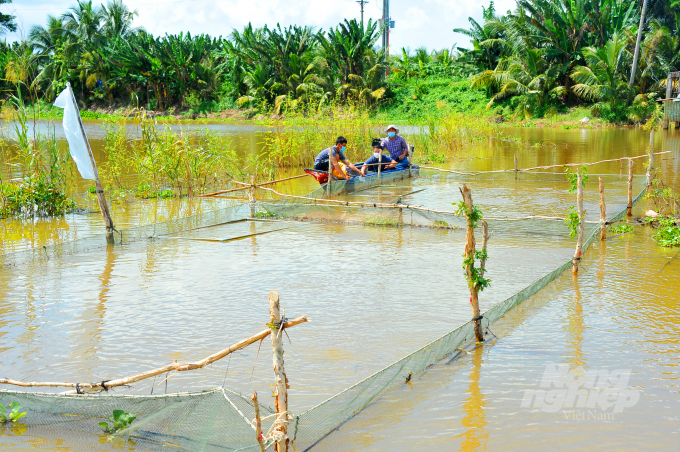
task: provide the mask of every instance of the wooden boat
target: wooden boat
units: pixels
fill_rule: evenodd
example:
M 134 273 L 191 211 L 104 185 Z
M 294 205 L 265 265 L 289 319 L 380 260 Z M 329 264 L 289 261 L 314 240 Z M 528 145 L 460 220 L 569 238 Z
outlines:
M 377 172 L 372 172 L 363 177 L 359 176 L 354 176 L 347 180 L 335 180 L 331 181 L 332 193 L 339 193 L 344 192 L 349 193 L 386 183 L 397 181 L 413 177 L 419 176 L 419 167 L 415 166 L 407 168 L 394 168 L 381 171 L 380 178 Z M 327 191 L 328 179 L 328 172 L 311 169 L 304 169 L 304 171 L 314 177 Z

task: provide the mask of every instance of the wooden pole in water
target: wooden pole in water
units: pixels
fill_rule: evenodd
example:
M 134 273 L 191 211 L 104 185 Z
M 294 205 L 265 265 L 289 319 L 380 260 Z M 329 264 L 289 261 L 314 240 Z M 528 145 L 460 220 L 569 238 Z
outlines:
M 466 232 L 466 239 L 464 256 L 466 263 L 465 267 L 470 294 L 470 301 L 472 309 L 476 342 L 483 342 L 484 338 L 482 329 L 477 288 L 473 281 L 473 275 L 475 252 L 474 226 L 471 217 L 473 209 L 473 203 L 470 189 L 464 184 L 461 192 L 466 208 L 466 221 L 467 225 Z
M 633 171 L 635 163 L 632 159 L 629 159 L 629 164 L 628 185 L 628 189 L 627 196 L 628 194 L 627 203 L 627 215 L 630 216 L 632 215 L 632 189 L 633 175 Z
M 601 235 L 601 240 L 606 240 L 606 211 L 605 198 L 604 183 L 602 177 L 599 177 L 599 192 L 600 200 L 599 204 L 600 208 Z
M 515 178 L 517 181 L 518 175 L 518 159 L 516 153 L 514 156 L 514 164 Z
M 579 220 L 579 224 L 577 228 L 577 242 L 572 264 L 572 274 L 577 276 L 578 268 L 582 255 L 582 251 L 584 230 L 583 199 L 583 181 L 581 169 L 577 169 L 577 208 Z
M 101 184 L 98 171 L 91 147 L 84 128 L 76 100 L 69 82 L 67 82 L 67 86 L 71 91 L 73 104 L 78 118 L 79 124 L 84 141 L 87 147 L 95 178 L 95 184 L 96 194 L 101 214 L 104 220 L 106 229 L 106 240 L 108 244 L 115 244 L 114 235 L 114 224 L 111 217 L 105 196 L 102 184 Z
M 251 179 L 251 187 L 249 193 L 249 198 L 250 208 L 251 218 L 255 218 L 255 191 L 256 183 L 255 175 L 253 175 Z
M 382 158 L 382 151 L 381 151 L 378 158 L 379 161 L 378 166 L 378 184 L 382 183 L 381 182 L 381 170 L 382 164 L 381 166 Z
M 331 191 L 332 171 L 332 166 L 333 168 L 331 153 L 332 155 L 332 150 L 330 150 L 329 153 L 329 161 L 328 166 L 329 164 L 328 171 L 328 179 L 326 187 L 326 192 L 327 198 L 331 198 Z
M 270 306 L 270 327 L 272 330 L 271 338 L 273 350 L 273 361 L 275 377 L 275 382 L 274 386 L 276 417 L 274 433 L 277 437 L 277 441 L 275 447 L 275 452 L 287 452 L 288 448 L 289 439 L 287 435 L 288 413 L 288 409 L 287 390 L 289 386 L 284 367 L 283 350 L 282 325 L 279 298 L 279 294 L 275 291 L 271 291 L 269 296 Z
M 646 177 L 647 177 L 647 189 L 648 191 L 652 189 L 652 173 L 654 161 L 653 141 L 654 139 L 654 129 L 650 133 L 650 141 L 649 158 Z
M 259 406 L 257 397 L 257 393 L 254 391 L 251 397 L 254 405 L 255 416 L 255 420 L 256 436 L 258 444 L 259 444 L 260 452 L 265 452 L 265 449 L 263 441 L 263 436 L 260 413 Z

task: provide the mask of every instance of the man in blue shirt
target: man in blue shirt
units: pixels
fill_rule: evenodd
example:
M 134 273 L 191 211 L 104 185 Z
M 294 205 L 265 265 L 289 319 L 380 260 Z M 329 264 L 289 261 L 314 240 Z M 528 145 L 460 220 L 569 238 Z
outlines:
M 408 146 L 405 139 L 401 136 L 397 135 L 399 131 L 394 124 L 390 124 L 386 129 L 386 131 L 388 136 L 382 141 L 381 148 L 388 150 L 392 159 L 395 160 L 400 167 L 408 167 L 409 164 L 408 159 Z
M 382 171 L 393 168 L 397 165 L 397 161 L 394 160 L 389 156 L 382 154 L 381 143 L 381 139 L 374 139 L 372 143 L 373 147 L 373 155 L 369 159 L 365 161 L 361 168 L 361 176 L 365 176 L 367 172 L 377 172 L 380 165 Z
M 347 167 L 359 173 L 360 171 L 345 157 L 344 152 L 346 149 L 347 140 L 341 136 L 336 139 L 336 144 L 333 146 L 323 150 L 316 156 L 314 164 L 314 170 L 328 172 L 329 168 L 329 162 L 332 163 L 335 175 L 339 177 L 349 179 L 350 176 L 346 174 L 339 162 L 342 161 L 345 165 Z

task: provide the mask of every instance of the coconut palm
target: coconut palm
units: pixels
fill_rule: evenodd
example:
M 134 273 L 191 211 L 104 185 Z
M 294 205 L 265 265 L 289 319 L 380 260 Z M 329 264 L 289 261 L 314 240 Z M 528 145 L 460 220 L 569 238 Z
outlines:
M 100 39 L 101 39 L 102 23 L 104 15 L 101 7 L 93 6 L 92 0 L 77 0 L 76 5 L 71 7 L 67 12 L 62 15 L 65 30 L 70 38 L 86 43 L 91 44 Z
M 588 47 L 583 49 L 583 55 L 587 65 L 576 67 L 571 74 L 571 78 L 577 83 L 572 89 L 576 95 L 585 100 L 597 102 L 595 109 L 601 108 L 605 102 L 609 103 L 610 110 L 614 110 L 616 102 L 626 98 L 628 93 L 628 86 L 624 79 L 624 69 L 630 56 L 626 48 L 626 40 L 616 32 L 604 47 Z
M 64 39 L 65 35 L 64 23 L 62 18 L 51 15 L 47 15 L 47 26 L 43 27 L 39 25 L 34 25 L 29 32 L 29 41 L 37 53 L 46 56 L 54 51 L 58 42 Z
M 551 91 L 559 93 L 560 87 L 556 87 L 555 70 L 548 65 L 544 58 L 545 51 L 541 49 L 525 49 L 522 58 L 515 56 L 508 57 L 501 60 L 495 70 L 481 73 L 474 77 L 472 83 L 473 87 L 481 87 L 490 88 L 497 91 L 488 104 L 487 109 L 495 103 L 519 95 L 525 117 L 530 116 L 534 109 L 543 106 L 548 95 Z
M 130 35 L 143 31 L 143 27 L 133 27 L 133 21 L 135 16 L 139 16 L 136 10 L 132 11 L 120 0 L 110 0 L 105 7 L 102 4 L 101 13 L 103 23 L 100 31 L 109 39 L 117 37 L 124 38 Z

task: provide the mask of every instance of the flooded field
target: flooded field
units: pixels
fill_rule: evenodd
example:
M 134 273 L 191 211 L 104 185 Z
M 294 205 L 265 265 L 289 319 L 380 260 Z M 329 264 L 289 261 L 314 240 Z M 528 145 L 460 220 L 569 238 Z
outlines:
M 238 199 L 127 200 L 112 205 L 112 213 L 125 244 L 107 248 L 95 238 L 103 232 L 98 212 L 70 214 L 53 220 L 0 220 L 0 251 L 3 262 L 13 262 L 15 252 L 24 257 L 0 270 L 0 375 L 25 381 L 99 381 L 132 374 L 172 362 L 197 360 L 261 330 L 268 321 L 268 291 L 278 290 L 288 319 L 306 314 L 312 321 L 290 329 L 285 344 L 290 408 L 297 415 L 470 320 L 467 286 L 461 269 L 464 231 L 409 226 L 379 226 L 370 212 L 323 208 L 324 221 L 248 220 L 191 230 L 153 231 L 149 238 L 125 242 L 126 230 L 217 210 L 234 219 L 248 216 L 248 206 Z M 379 398 L 316 445 L 313 450 L 672 450 L 678 444 L 678 338 L 680 264 L 677 250 L 660 247 L 650 238 L 650 229 L 637 225 L 633 233 L 596 241 L 584 257 L 578 279 L 567 273 L 489 327 L 496 337 L 468 353 L 443 361 Z M 564 217 L 575 198 L 562 174 L 465 176 L 423 170 L 420 177 L 340 198 L 350 201 L 392 202 L 400 196 L 403 203 L 452 212 L 460 199 L 459 186 L 469 185 L 475 202 L 490 220 L 488 275 L 493 285 L 481 294 L 482 312 L 560 266 L 573 255 L 574 242 L 561 220 L 506 221 L 531 215 Z M 444 167 L 462 171 L 488 171 L 513 168 L 516 154 L 521 167 L 597 161 L 645 154 L 649 133 L 637 130 L 504 129 L 504 136 L 470 147 L 465 154 Z M 199 371 L 179 373 L 160 385 L 149 380 L 115 394 L 150 394 L 222 387 L 248 394 L 257 389 L 262 404 L 271 405 L 271 348 L 266 340 L 259 351 L 254 345 Z M 564 401 L 561 380 L 549 371 L 567 364 L 576 378 L 593 371 L 619 385 L 617 394 L 627 394 L 630 403 L 618 411 Z M 590 167 L 585 191 L 586 220 L 598 221 L 597 174 L 605 174 L 608 213 L 622 210 L 626 204 L 626 169 L 617 161 Z M 67 435 L 46 434 L 38 427 L 0 430 L 0 446 L 14 449 L 83 450 L 82 443 L 71 444 Z M 655 150 L 672 152 L 657 157 L 658 175 L 667 185 L 680 189 L 680 134 L 657 133 Z M 259 130 L 249 125 L 210 124 L 210 131 L 240 143 L 239 152 L 257 152 Z M 306 194 L 319 186 L 309 177 L 285 182 L 276 188 L 283 193 Z M 634 195 L 643 188 L 644 159 L 637 160 Z M 58 244 L 75 240 L 93 244 L 67 253 Z M 101 159 L 95 122 L 87 130 Z M 640 216 L 649 206 L 644 199 L 633 210 Z M 536 403 L 535 390 L 554 391 Z M 423 219 L 406 217 L 403 223 L 427 224 Z M 290 168 L 281 175 L 294 175 L 300 171 Z M 94 434 L 92 444 L 105 449 Z

